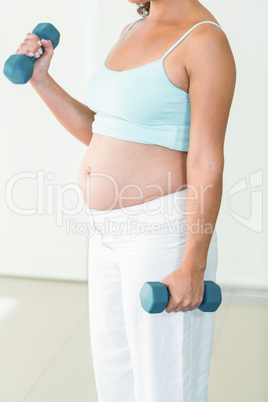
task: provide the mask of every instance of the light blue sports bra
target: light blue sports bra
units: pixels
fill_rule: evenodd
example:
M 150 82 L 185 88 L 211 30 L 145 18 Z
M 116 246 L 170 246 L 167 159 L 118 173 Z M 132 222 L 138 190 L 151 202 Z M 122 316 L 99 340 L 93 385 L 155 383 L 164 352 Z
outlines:
M 189 94 L 176 86 L 167 77 L 163 64 L 165 58 L 194 28 L 203 23 L 211 23 L 221 27 L 213 21 L 203 21 L 196 24 L 179 39 L 160 59 L 133 69 L 118 71 L 108 69 L 105 63 L 112 50 L 117 43 L 131 28 L 140 18 L 132 23 L 129 27 L 120 37 L 111 49 L 106 58 L 99 68 L 93 72 L 86 84 L 85 91 L 86 104 L 95 114 L 92 126 L 92 132 L 124 140 L 140 143 L 157 145 L 180 151 L 188 152 L 190 128 L 190 107 Z

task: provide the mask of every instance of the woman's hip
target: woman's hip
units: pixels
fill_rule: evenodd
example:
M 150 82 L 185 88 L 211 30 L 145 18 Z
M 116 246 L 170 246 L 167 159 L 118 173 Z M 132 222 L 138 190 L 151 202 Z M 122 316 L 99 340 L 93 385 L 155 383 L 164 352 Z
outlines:
M 130 272 L 133 267 L 136 276 L 139 271 L 143 274 L 147 271 L 149 276 L 148 280 L 158 280 L 152 276 L 158 272 L 159 275 L 171 273 L 176 267 L 178 269 L 184 253 L 188 228 L 187 226 L 186 203 L 186 194 L 187 188 L 179 191 L 154 199 L 144 203 L 120 209 L 103 211 L 88 209 L 92 220 L 92 230 L 91 235 L 96 238 L 102 252 L 112 253 L 112 257 L 126 270 Z M 208 251 L 207 266 L 207 271 L 204 278 L 215 280 L 218 249 L 216 227 L 214 229 Z M 202 224 L 197 221 L 194 228 L 191 229 L 199 232 L 203 230 Z M 144 269 L 147 265 L 148 270 Z

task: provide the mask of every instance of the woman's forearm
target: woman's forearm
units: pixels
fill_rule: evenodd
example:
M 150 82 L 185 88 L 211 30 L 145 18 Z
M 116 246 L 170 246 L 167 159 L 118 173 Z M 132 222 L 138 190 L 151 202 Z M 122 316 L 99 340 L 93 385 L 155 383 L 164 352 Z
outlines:
M 63 88 L 59 86 L 49 74 L 43 77 L 29 82 L 33 88 L 45 103 L 62 126 L 75 137 L 86 145 L 89 145 L 92 137 L 92 125 L 95 113 L 85 105 L 81 103 L 69 95 Z
M 197 166 L 193 168 L 188 168 L 187 175 L 186 208 L 186 225 L 187 233 L 185 250 L 181 266 L 187 269 L 196 269 L 205 270 L 208 250 L 220 207 L 222 195 L 222 186 L 223 166 L 213 164 L 209 166 Z

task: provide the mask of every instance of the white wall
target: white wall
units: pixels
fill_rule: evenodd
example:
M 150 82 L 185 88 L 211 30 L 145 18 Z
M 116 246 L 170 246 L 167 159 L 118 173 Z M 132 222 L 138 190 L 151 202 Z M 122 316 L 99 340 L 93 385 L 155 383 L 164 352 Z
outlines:
M 267 213 L 265 209 L 268 189 L 264 187 L 267 171 L 267 125 L 268 87 L 266 73 L 268 69 L 267 46 L 268 30 L 265 19 L 268 13 L 267 0 L 258 0 L 254 4 L 248 0 L 239 2 L 206 0 L 202 2 L 214 15 L 226 33 L 235 57 L 237 68 L 237 84 L 227 129 L 225 147 L 224 189 L 220 213 L 217 224 L 219 244 L 219 263 L 217 280 L 220 285 L 268 289 L 267 250 Z M 1 64 L 15 50 L 20 41 L 40 21 L 50 21 L 61 31 L 61 41 L 55 53 L 50 70 L 51 75 L 67 92 L 84 103 L 84 85 L 89 75 L 104 58 L 126 24 L 139 18 L 135 5 L 125 0 L 102 0 L 82 1 L 77 8 L 73 2 L 49 1 L 43 7 L 28 0 L 21 3 L 16 0 L 16 13 L 13 5 L 7 5 L 1 15 L 1 53 Z M 54 184 L 77 183 L 78 169 L 86 147 L 70 135 L 56 120 L 29 85 L 13 85 L 2 75 L 1 80 L 0 105 L 2 113 L 0 124 L 1 134 L 1 158 L 3 167 L 0 173 L 2 195 L 7 182 L 15 173 L 27 171 L 36 172 L 41 170 L 55 174 Z M 21 217 L 11 212 L 1 196 L 0 259 L 0 274 L 86 280 L 87 240 L 86 235 L 66 235 L 66 222 L 61 228 L 55 225 L 55 216 L 46 214 Z M 32 207 L 34 195 L 33 181 L 29 180 L 15 189 L 16 201 Z M 88 218 L 84 210 L 72 217 L 78 222 L 86 222 Z M 64 200 L 68 203 L 75 202 L 71 194 L 65 193 Z M 5 35 L 11 28 L 12 34 Z
M 268 289 L 268 258 L 267 243 L 268 239 L 267 224 L 267 170 L 268 164 L 266 155 L 268 142 L 267 136 L 268 130 L 267 110 L 268 106 L 268 82 L 267 78 L 268 64 L 267 50 L 268 32 L 266 21 L 268 13 L 268 4 L 266 0 L 258 0 L 254 3 L 248 0 L 235 2 L 228 0 L 218 2 L 207 0 L 201 3 L 209 9 L 227 34 L 236 61 L 237 71 L 237 80 L 235 93 L 226 134 L 225 151 L 224 189 L 220 213 L 217 224 L 219 243 L 219 253 L 218 282 L 230 286 L 244 287 L 260 289 Z
M 50 182 L 46 180 L 44 185 L 50 184 L 50 188 L 55 192 L 67 185 L 78 182 L 78 169 L 87 146 L 81 143 L 62 127 L 29 84 L 21 85 L 14 85 L 2 74 L 0 78 L 1 82 L 0 101 L 1 118 L 0 123 L 0 147 L 1 157 L 0 184 L 1 188 L 0 209 L 0 274 L 14 276 L 87 280 L 87 247 L 88 241 L 85 235 L 71 233 L 67 235 L 67 219 L 73 219 L 76 224 L 89 220 L 84 208 L 79 213 L 64 217 L 61 224 L 57 218 L 63 208 L 57 207 L 57 213 L 48 214 L 45 202 L 45 210 L 30 216 L 23 216 L 12 211 L 5 200 L 5 187 L 13 176 L 19 173 L 25 176 L 28 172 L 34 175 L 43 173 L 45 178 L 50 171 L 54 176 Z M 50 75 L 72 96 L 83 103 L 84 87 L 88 75 L 89 63 L 89 54 L 87 50 L 89 32 L 88 5 L 86 0 L 80 1 L 78 6 L 72 1 L 49 1 L 40 4 L 30 0 L 21 1 L 17 0 L 10 3 L 6 2 L 0 13 L 0 28 L 1 46 L 0 61 L 2 68 L 6 59 L 13 54 L 26 35 L 40 22 L 51 22 L 61 33 L 60 42 L 54 53 L 50 68 Z M 36 206 L 36 179 L 25 178 L 18 181 L 13 188 L 13 201 L 25 210 Z M 63 196 L 65 208 L 73 208 L 77 202 L 75 192 L 68 190 Z M 48 195 L 50 202 L 53 198 Z

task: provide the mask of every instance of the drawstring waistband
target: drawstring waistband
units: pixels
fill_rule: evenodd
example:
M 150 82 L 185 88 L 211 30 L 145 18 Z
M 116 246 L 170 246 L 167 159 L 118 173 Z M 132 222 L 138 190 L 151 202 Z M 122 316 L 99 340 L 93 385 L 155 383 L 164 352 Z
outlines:
M 153 199 L 143 203 L 134 205 L 127 207 L 109 210 L 97 210 L 87 207 L 87 210 L 92 217 L 94 222 L 104 222 L 105 220 L 120 221 L 128 220 L 133 217 L 136 222 L 155 222 L 162 223 L 168 220 L 181 219 L 185 219 L 186 207 L 185 209 L 186 201 L 186 192 L 187 188 L 162 196 Z

